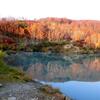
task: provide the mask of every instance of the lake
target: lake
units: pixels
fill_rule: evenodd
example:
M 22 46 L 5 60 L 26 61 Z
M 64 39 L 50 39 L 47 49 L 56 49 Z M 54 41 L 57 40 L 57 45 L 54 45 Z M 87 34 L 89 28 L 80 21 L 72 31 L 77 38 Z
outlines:
M 20 69 L 25 71 L 25 73 L 34 79 L 38 79 L 40 81 L 46 83 L 44 84 L 49 84 L 60 89 L 61 92 L 65 95 L 67 95 L 71 97 L 72 99 L 77 100 L 100 100 L 100 79 L 100 54 L 93 54 L 73 55 L 68 56 L 67 54 L 66 56 L 64 55 L 51 53 L 47 53 L 33 52 L 35 53 L 29 52 L 18 52 L 20 53 L 12 54 L 10 55 L 5 58 L 5 61 L 10 65 L 15 66 Z

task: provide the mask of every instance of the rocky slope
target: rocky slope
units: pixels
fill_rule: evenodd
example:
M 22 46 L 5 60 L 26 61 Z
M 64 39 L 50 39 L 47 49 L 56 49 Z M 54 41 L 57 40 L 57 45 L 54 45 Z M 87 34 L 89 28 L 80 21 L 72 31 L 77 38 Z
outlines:
M 8 83 L 1 87 L 0 88 L 0 100 L 72 100 L 68 97 L 66 97 L 59 93 L 58 90 L 56 93 L 55 89 L 51 88 L 48 86 L 48 89 L 47 86 L 43 86 L 41 89 L 42 84 L 37 83 L 33 82 L 29 82 L 27 83 Z

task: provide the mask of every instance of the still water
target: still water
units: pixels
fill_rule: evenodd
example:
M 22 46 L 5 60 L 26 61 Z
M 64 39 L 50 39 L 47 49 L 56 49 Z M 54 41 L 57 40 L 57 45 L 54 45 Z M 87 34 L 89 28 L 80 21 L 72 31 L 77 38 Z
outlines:
M 25 71 L 31 78 L 40 80 L 45 82 L 45 84 L 49 84 L 60 89 L 63 94 L 66 95 L 70 96 L 72 99 L 77 100 L 100 100 L 100 62 L 100 54 L 96 54 L 86 55 L 87 54 L 81 55 L 73 55 L 67 56 L 58 54 L 48 53 L 41 53 L 37 52 L 33 53 L 28 52 L 28 53 L 23 52 L 19 52 L 21 53 L 13 54 L 5 58 L 6 62 L 11 65 L 15 66 L 20 69 Z

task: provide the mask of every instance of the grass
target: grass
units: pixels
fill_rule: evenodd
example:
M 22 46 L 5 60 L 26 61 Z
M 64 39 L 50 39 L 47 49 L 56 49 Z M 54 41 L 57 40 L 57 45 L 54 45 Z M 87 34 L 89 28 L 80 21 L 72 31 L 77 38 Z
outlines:
M 0 52 L 0 82 L 23 82 L 31 80 L 28 76 L 26 76 L 24 72 L 20 70 L 19 70 L 16 68 L 10 66 L 6 64 L 3 60 L 3 57 L 7 54 L 1 51 Z

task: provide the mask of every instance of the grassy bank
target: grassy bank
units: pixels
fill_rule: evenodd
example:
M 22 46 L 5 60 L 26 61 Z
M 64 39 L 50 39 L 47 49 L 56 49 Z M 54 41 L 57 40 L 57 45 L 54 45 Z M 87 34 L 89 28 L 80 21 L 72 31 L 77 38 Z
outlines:
M 7 54 L 1 51 L 0 52 L 0 82 L 23 82 L 31 80 L 23 73 L 25 72 L 21 72 L 23 71 L 16 69 L 18 68 L 14 68 L 6 64 L 3 60 L 3 57 Z

